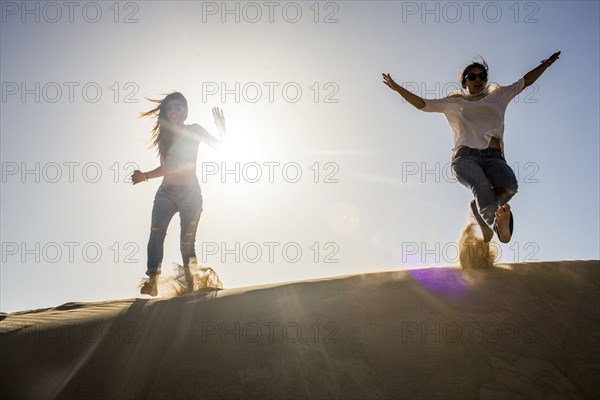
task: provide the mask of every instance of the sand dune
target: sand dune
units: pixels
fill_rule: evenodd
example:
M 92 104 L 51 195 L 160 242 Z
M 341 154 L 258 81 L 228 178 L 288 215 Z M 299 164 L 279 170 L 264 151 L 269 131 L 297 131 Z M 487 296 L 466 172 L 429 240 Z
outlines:
M 481 270 L 442 268 L 384 272 L 246 288 L 202 291 L 170 299 L 136 299 L 90 303 L 69 303 L 55 308 L 1 315 L 0 397 L 5 398 L 113 398 L 118 399 L 261 398 L 314 399 L 330 398 L 359 399 L 382 398 L 404 399 L 600 399 L 600 273 L 600 260 L 512 264 Z

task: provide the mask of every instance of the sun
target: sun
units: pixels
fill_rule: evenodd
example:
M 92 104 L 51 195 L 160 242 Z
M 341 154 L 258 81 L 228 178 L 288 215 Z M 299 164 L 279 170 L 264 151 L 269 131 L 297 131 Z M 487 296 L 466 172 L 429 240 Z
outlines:
M 229 135 L 224 138 L 220 151 L 219 158 L 227 162 L 261 162 L 265 161 L 268 154 L 268 150 L 265 144 L 259 141 L 257 136 L 251 131 L 245 130 L 243 135 Z

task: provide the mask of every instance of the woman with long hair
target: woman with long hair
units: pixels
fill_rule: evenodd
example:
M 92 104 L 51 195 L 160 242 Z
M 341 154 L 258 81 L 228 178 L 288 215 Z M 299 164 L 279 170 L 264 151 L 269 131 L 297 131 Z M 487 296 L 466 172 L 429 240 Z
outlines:
M 451 167 L 457 181 L 471 190 L 475 199 L 470 203 L 470 207 L 482 231 L 484 241 L 489 243 L 495 231 L 501 242 L 508 243 L 512 237 L 514 221 L 512 212 L 508 202 L 517 192 L 517 180 L 514 173 L 504 158 L 504 114 L 509 102 L 525 88 L 531 85 L 541 76 L 543 72 L 559 58 L 561 52 L 556 52 L 516 82 L 508 86 L 500 86 L 496 84 L 488 84 L 488 65 L 483 59 L 464 68 L 459 78 L 462 88 L 441 99 L 424 99 L 408 91 L 393 80 L 389 74 L 383 74 L 383 83 L 398 93 L 411 104 L 422 111 L 443 113 L 449 122 L 454 138 L 454 146 Z
M 184 124 L 188 114 L 187 100 L 180 92 L 172 92 L 161 100 L 150 100 L 158 105 L 139 116 L 143 117 L 156 117 L 156 122 L 151 133 L 151 147 L 156 147 L 160 158 L 160 166 L 148 172 L 137 170 L 133 172 L 132 179 L 133 185 L 159 177 L 164 177 L 155 197 L 152 213 L 151 228 L 147 251 L 148 253 L 146 274 L 148 278 L 141 288 L 140 293 L 152 296 L 158 295 L 157 280 L 160 274 L 163 257 L 163 248 L 168 226 L 173 216 L 179 211 L 181 225 L 180 246 L 188 287 L 192 282 L 190 264 L 196 263 L 195 243 L 197 227 L 202 210 L 202 197 L 196 170 L 198 148 L 201 140 L 215 148 L 221 143 L 226 133 L 225 119 L 222 111 L 216 107 L 212 110 L 215 123 L 219 131 L 219 138 L 212 136 L 201 126 L 197 124 L 188 125 Z

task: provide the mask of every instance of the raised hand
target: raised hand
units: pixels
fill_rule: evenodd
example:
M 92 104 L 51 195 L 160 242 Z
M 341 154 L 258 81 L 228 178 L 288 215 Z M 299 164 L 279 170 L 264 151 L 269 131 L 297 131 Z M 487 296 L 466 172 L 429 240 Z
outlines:
M 215 123 L 217 126 L 220 132 L 224 134 L 226 131 L 226 124 L 224 115 L 223 111 L 218 108 L 219 107 L 214 107 L 212 110 L 213 115 Z
M 542 61 L 542 63 L 547 62 L 549 67 L 551 65 L 559 58 L 561 52 L 559 51 L 553 54 L 547 59 Z
M 382 73 L 383 79 L 383 83 L 386 85 L 391 89 L 397 92 L 400 87 L 392 78 L 389 74 Z

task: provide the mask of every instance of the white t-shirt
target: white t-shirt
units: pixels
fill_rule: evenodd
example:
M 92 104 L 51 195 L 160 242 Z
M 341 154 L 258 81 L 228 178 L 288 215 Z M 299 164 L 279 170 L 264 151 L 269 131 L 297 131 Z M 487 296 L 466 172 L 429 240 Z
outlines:
M 439 112 L 445 115 L 452 130 L 455 149 L 462 145 L 477 149 L 486 149 L 493 137 L 499 138 L 500 145 L 503 149 L 504 118 L 505 112 L 509 102 L 524 89 L 524 79 L 522 78 L 509 86 L 500 86 L 494 83 L 487 85 L 482 96 L 476 96 L 477 100 L 472 100 L 459 89 L 442 99 L 424 99 L 425 107 L 420 110 L 428 112 Z

